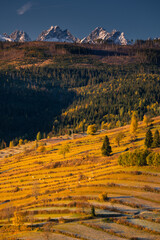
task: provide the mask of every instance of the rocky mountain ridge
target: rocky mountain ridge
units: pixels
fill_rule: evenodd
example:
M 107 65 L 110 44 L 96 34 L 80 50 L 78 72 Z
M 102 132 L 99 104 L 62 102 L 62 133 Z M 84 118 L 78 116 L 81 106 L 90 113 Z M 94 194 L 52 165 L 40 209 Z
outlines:
M 100 27 L 95 28 L 89 35 L 85 37 L 81 40 L 78 38 L 72 35 L 68 29 L 63 30 L 58 26 L 51 26 L 48 30 L 44 30 L 38 37 L 35 41 L 42 41 L 57 42 L 61 42 L 76 43 L 74 42 L 83 43 L 92 43 L 90 44 L 98 43 L 102 43 L 106 42 L 121 45 L 127 45 L 131 43 L 125 38 L 124 32 L 119 32 L 121 31 L 114 30 L 110 33 L 105 30 L 104 28 Z M 8 41 L 13 42 L 11 41 L 19 42 L 23 42 L 32 41 L 28 34 L 23 31 L 17 30 L 15 31 L 9 35 L 5 32 L 2 37 L 2 35 L 0 35 L 0 41 Z

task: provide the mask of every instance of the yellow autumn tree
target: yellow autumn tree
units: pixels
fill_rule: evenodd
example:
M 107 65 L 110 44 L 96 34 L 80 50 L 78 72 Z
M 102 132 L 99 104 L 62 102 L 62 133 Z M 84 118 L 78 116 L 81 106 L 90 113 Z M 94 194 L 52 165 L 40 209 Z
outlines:
M 136 112 L 133 112 L 132 115 L 130 128 L 130 132 L 134 139 L 135 139 L 136 135 L 136 132 L 138 128 L 138 120 Z
M 119 133 L 118 133 L 114 139 L 115 142 L 119 147 L 120 145 L 121 140 L 125 137 L 125 134 L 122 132 L 121 132 Z
M 70 150 L 70 146 L 67 144 L 63 145 L 62 145 L 59 151 L 59 154 L 62 154 L 65 159 L 66 152 L 67 154 Z
M 21 138 L 19 141 L 19 145 L 23 145 L 23 140 Z
M 20 231 L 20 226 L 23 224 L 24 220 L 24 218 L 21 212 L 19 212 L 15 211 L 14 214 L 13 221 L 13 225 L 17 226 Z
M 14 147 L 14 141 L 10 141 L 9 145 L 9 149 L 10 148 Z
M 148 125 L 151 121 L 150 116 L 148 115 L 144 115 L 143 119 L 143 123 L 148 127 Z
M 87 134 L 90 135 L 94 135 L 92 134 L 96 133 L 97 129 L 97 127 L 94 123 L 93 125 L 89 125 L 87 129 Z

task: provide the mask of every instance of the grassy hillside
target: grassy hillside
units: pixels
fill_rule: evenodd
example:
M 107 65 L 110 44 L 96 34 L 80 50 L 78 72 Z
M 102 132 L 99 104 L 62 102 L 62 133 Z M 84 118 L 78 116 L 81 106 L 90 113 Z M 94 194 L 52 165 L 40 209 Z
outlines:
M 159 41 L 146 41 L 145 43 L 139 42 L 132 46 L 99 45 L 54 43 L 41 42 L 19 43 L 0 43 L 0 123 L 0 141 L 4 140 L 7 144 L 15 138 L 34 139 L 38 131 L 44 132 L 51 135 L 64 133 L 71 129 L 75 132 L 81 130 L 79 126 L 85 121 L 84 131 L 89 124 L 95 123 L 100 127 L 102 121 L 107 122 L 113 126 L 116 126 L 117 122 L 122 126 L 130 121 L 130 114 L 132 110 L 137 110 L 140 120 L 146 112 L 154 116 L 159 115 L 159 107 L 160 95 L 159 91 L 160 83 L 159 79 L 160 67 L 159 69 L 160 60 Z
M 160 236 L 160 178 L 159 167 L 144 166 L 140 167 L 123 167 L 118 165 L 118 156 L 125 151 L 132 151 L 138 148 L 144 148 L 144 140 L 146 132 L 149 129 L 141 122 L 139 122 L 136 140 L 131 142 L 130 130 L 128 125 L 110 130 L 98 132 L 94 135 L 88 136 L 85 134 L 75 134 L 73 139 L 67 135 L 49 139 L 44 139 L 38 142 L 38 149 L 35 142 L 27 143 L 26 145 L 0 151 L 1 156 L 0 175 L 1 179 L 0 184 L 0 193 L 1 197 L 0 204 L 0 232 L 1 239 L 83 239 L 141 239 L 141 238 L 158 240 Z M 108 157 L 102 157 L 101 148 L 105 134 L 109 137 L 112 148 L 112 155 Z M 153 134 L 156 129 L 160 130 L 160 116 L 153 119 L 151 127 Z M 115 142 L 114 139 L 120 131 L 126 134 L 119 147 Z M 64 156 L 59 152 L 66 144 L 70 146 L 70 151 Z M 159 153 L 159 147 L 152 150 Z M 95 217 L 93 212 L 95 208 Z

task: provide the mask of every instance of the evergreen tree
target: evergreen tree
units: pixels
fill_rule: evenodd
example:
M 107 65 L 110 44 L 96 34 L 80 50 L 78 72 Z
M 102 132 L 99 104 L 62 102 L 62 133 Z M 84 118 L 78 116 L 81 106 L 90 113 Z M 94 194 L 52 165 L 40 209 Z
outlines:
M 153 140 L 153 136 L 151 130 L 149 129 L 146 134 L 145 141 L 145 146 L 148 148 L 152 146 Z
M 96 216 L 95 211 L 95 207 L 93 205 L 91 208 L 91 213 L 92 217 L 95 217 Z
M 0 145 L 0 149 L 3 149 L 7 147 L 5 146 L 7 146 L 5 141 L 3 139 Z
M 152 147 L 156 147 L 155 148 L 160 146 L 160 139 L 159 132 L 157 129 L 154 134 L 153 140 Z
M 101 149 L 103 157 L 104 156 L 110 156 L 111 152 L 112 152 L 111 147 L 110 145 L 108 136 L 105 136 L 103 144 Z

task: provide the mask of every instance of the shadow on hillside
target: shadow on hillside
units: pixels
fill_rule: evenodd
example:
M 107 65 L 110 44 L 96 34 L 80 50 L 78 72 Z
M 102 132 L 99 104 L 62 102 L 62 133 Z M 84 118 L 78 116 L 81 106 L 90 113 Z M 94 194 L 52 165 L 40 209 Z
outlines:
M 133 196 L 121 196 L 117 197 L 111 197 L 111 199 L 118 199 L 116 198 L 120 199 L 133 198 Z
M 100 50 L 89 50 L 89 51 L 91 55 L 102 56 L 127 56 L 128 54 L 123 52 L 119 53 L 121 52 L 114 51 Z
M 18 86 L 17 89 L 11 86 L 7 88 L 0 87 L 0 102 L 3 102 L 3 105 L 0 105 L 0 123 L 1 121 L 0 132 L 1 138 L 8 142 L 16 138 L 20 138 L 35 139 L 37 132 L 46 133 L 52 131 L 54 118 L 61 115 L 62 111 L 68 107 L 73 101 L 76 95 L 76 93 L 65 88 L 55 87 L 51 87 L 47 89 L 39 88 L 38 90 L 30 88 Z
M 143 138 L 138 138 L 134 140 L 134 142 L 138 142 L 145 139 L 145 137 L 141 137 Z

